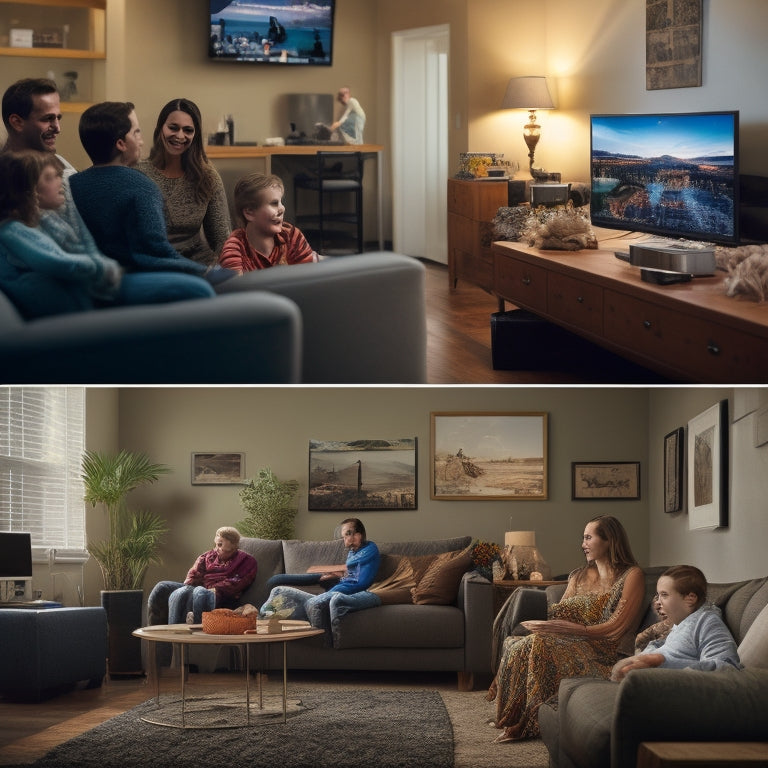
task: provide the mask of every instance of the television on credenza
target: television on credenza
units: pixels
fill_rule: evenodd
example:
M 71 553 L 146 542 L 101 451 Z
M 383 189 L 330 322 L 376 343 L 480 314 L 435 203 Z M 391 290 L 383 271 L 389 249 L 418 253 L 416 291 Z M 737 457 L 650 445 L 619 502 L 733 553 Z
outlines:
M 297 2 L 293 0 L 209 0 L 210 25 L 209 58 L 218 61 L 230 61 L 269 65 L 305 65 L 328 66 L 332 65 L 335 0 L 317 0 L 313 2 Z
M 739 239 L 739 178 L 738 173 L 739 111 L 686 113 L 590 115 L 591 152 L 590 157 L 591 179 L 590 209 L 592 224 L 600 227 L 649 233 L 663 237 L 736 245 Z

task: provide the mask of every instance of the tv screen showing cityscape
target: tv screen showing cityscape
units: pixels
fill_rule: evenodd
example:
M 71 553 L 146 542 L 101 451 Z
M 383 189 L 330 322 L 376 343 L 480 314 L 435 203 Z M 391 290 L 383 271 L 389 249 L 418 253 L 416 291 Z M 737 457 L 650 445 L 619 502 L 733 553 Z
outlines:
M 293 0 L 209 0 L 210 24 L 209 57 L 214 60 L 281 65 L 307 65 L 330 66 L 332 62 L 334 10 L 334 0 L 319 0 L 312 2 Z
M 629 115 L 591 115 L 591 217 L 593 224 L 613 229 L 648 232 L 662 236 L 725 243 L 738 243 L 738 111 L 698 113 Z

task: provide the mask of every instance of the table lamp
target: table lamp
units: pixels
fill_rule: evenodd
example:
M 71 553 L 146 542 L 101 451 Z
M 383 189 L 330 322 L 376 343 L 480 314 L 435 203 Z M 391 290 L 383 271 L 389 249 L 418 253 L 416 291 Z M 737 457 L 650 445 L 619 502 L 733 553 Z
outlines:
M 544 76 L 525 76 L 511 78 L 508 83 L 501 107 L 503 109 L 529 109 L 529 121 L 524 127 L 524 139 L 529 151 L 529 162 L 531 174 L 535 179 L 533 163 L 535 149 L 540 137 L 540 127 L 536 122 L 536 109 L 555 109 L 546 81 Z
M 549 566 L 537 550 L 535 543 L 535 531 L 506 531 L 504 542 L 505 542 L 503 559 L 508 572 L 514 580 L 549 580 L 551 573 Z

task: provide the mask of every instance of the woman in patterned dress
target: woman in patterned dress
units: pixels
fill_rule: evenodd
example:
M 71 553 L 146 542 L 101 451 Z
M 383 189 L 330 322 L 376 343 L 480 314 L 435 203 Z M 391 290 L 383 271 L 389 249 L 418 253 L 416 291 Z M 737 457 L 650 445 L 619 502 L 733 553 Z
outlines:
M 565 677 L 586 676 L 609 678 L 612 668 L 621 654 L 631 655 L 635 632 L 641 616 L 645 591 L 644 575 L 633 556 L 625 529 L 613 516 L 600 516 L 589 521 L 585 527 L 582 544 L 586 565 L 570 573 L 566 590 L 560 602 L 549 607 L 548 620 L 523 621 L 523 626 L 531 633 L 523 636 L 509 636 L 504 641 L 500 664 L 487 698 L 496 701 L 495 727 L 504 730 L 495 741 L 502 742 L 539 737 L 537 710 L 543 702 L 557 694 L 560 680 Z

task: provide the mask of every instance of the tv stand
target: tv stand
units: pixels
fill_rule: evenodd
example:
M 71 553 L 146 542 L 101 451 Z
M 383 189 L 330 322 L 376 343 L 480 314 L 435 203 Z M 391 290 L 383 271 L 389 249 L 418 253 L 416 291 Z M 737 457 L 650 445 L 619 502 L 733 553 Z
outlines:
M 493 242 L 493 291 L 502 303 L 509 301 L 662 375 L 676 381 L 703 383 L 768 383 L 768 304 L 730 298 L 725 295 L 723 272 L 711 277 L 696 277 L 686 284 L 658 285 L 642 281 L 640 269 L 616 259 L 615 250 L 628 250 L 629 243 L 610 230 L 595 229 L 600 245 L 597 250 L 567 251 L 541 250 L 513 242 Z

